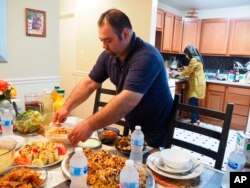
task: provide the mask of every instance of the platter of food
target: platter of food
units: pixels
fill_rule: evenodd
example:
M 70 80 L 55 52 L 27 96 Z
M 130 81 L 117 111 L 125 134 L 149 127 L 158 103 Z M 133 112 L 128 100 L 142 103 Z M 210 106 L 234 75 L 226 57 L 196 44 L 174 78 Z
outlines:
M 117 138 L 114 143 L 116 149 L 123 154 L 127 156 L 130 155 L 131 149 L 131 144 L 130 146 L 131 141 L 131 137 L 129 136 L 122 136 L 124 137 Z M 143 150 L 145 150 L 147 145 L 146 141 L 144 141 L 144 145 Z
M 55 127 L 50 128 L 46 131 L 45 135 L 49 140 L 60 143 L 66 144 L 70 144 L 70 142 L 68 138 L 68 136 L 69 132 L 73 129 L 70 127 L 57 127 L 53 126 Z
M 40 141 L 38 142 L 34 142 L 30 144 L 27 144 L 23 146 L 17 151 L 15 156 L 14 161 L 17 165 L 32 165 L 42 167 L 47 167 L 52 166 L 61 162 L 64 158 L 67 152 L 67 149 L 64 144 L 49 141 L 45 141 L 45 142 Z
M 1 174 L 0 175 L 0 187 L 36 187 L 40 188 L 45 186 L 47 178 L 47 171 L 44 169 L 40 167 L 30 166 L 12 166 L 6 170 Z
M 119 188 L 119 176 L 121 169 L 125 166 L 125 162 L 127 158 L 123 157 L 124 156 L 115 155 L 106 150 L 99 150 L 97 151 L 89 149 L 84 149 L 84 153 L 87 158 L 88 162 L 88 169 L 87 182 L 90 187 L 115 187 Z M 139 187 L 142 188 L 154 188 L 155 186 L 155 181 L 151 172 L 143 165 L 135 165 L 138 170 L 140 179 L 139 183 Z M 70 179 L 69 163 L 71 156 L 72 158 L 73 153 L 74 152 L 72 152 L 64 158 L 61 164 L 61 167 L 64 174 Z

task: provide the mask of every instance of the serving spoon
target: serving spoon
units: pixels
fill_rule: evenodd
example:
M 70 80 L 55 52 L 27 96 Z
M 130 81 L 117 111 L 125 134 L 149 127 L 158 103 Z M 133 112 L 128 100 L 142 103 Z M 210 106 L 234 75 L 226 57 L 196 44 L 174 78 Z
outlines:
M 21 120 L 23 118 L 22 114 L 19 113 L 17 107 L 16 102 L 12 102 L 16 115 L 16 119 L 19 120 Z

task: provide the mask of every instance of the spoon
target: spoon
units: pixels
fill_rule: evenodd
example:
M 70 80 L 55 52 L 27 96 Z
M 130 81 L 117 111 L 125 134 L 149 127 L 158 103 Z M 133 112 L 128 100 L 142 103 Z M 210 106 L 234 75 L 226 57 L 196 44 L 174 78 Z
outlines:
M 22 114 L 19 113 L 17 107 L 16 102 L 14 102 L 12 103 L 16 114 L 16 118 L 17 120 L 21 120 L 23 118 Z

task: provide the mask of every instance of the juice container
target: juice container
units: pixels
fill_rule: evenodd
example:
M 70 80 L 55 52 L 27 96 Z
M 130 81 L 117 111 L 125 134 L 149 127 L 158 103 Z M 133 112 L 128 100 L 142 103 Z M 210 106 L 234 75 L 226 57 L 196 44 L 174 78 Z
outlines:
M 64 97 L 65 91 L 64 89 L 58 89 L 57 92 L 57 98 L 55 102 L 53 103 L 54 111 L 55 112 L 60 109 L 63 105 L 65 101 Z
M 57 97 L 57 89 L 61 89 L 60 88 L 59 86 L 55 86 L 54 89 L 51 94 L 52 102 L 54 103 L 56 101 Z

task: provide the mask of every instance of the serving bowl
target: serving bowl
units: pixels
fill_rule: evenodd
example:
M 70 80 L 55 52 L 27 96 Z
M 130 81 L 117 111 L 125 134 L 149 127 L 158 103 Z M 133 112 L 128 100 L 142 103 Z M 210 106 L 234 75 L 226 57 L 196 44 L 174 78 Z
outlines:
M 97 131 L 99 139 L 103 144 L 112 144 L 118 137 L 119 131 L 120 130 L 112 127 L 107 127 L 102 130 L 99 130 Z
M 23 134 L 29 134 L 38 132 L 40 128 L 42 125 L 44 119 L 43 115 L 39 112 L 34 110 L 26 110 L 28 111 L 24 111 L 21 115 L 21 117 L 17 117 L 14 119 L 14 123 L 18 131 L 19 132 Z
M 160 151 L 161 157 L 163 161 L 166 165 L 171 167 L 172 168 L 179 169 L 183 168 L 191 161 L 191 157 L 189 153 L 183 150 L 182 150 L 175 148 L 171 148 L 167 149 L 164 149 Z
M 16 141 L 10 138 L 6 137 L 0 137 L 0 173 L 7 169 L 7 168 L 13 164 L 15 155 L 15 150 L 17 143 Z
M 68 139 L 68 135 L 71 130 L 73 129 L 69 127 L 53 127 L 46 130 L 45 135 L 50 141 L 66 144 L 66 145 L 70 144 L 70 140 Z
M 124 137 L 117 138 L 114 143 L 116 149 L 123 154 L 128 156 L 129 154 L 130 156 L 131 148 L 131 137 L 129 136 L 122 136 Z M 144 145 L 143 150 L 145 150 L 147 145 L 147 143 L 144 139 Z
M 23 166 L 13 166 L 7 169 L 1 174 L 0 175 L 0 187 L 8 187 L 4 184 L 11 185 L 13 186 L 11 187 L 17 187 L 21 186 L 25 187 L 26 185 L 28 188 L 28 185 L 32 187 L 41 188 L 45 186 L 48 174 L 46 170 L 44 168 L 33 166 L 27 166 L 21 165 Z

